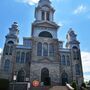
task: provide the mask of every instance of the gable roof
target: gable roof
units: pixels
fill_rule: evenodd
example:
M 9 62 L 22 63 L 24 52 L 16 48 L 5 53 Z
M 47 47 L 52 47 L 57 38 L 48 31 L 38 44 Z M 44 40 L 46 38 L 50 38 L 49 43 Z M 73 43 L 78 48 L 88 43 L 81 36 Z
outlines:
M 55 22 L 45 21 L 36 21 L 31 25 L 34 27 L 42 27 L 53 28 L 58 29 L 59 27 Z

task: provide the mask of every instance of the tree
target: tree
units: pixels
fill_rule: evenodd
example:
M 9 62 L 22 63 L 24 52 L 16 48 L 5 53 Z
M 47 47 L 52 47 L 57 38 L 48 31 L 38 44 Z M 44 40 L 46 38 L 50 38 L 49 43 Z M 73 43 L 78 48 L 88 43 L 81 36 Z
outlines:
M 71 86 L 75 89 L 73 90 L 77 90 L 77 86 L 75 81 L 73 81 Z
M 90 81 L 89 79 L 88 85 L 90 85 Z
M 86 84 L 84 82 L 81 84 L 81 88 L 82 87 L 86 88 Z

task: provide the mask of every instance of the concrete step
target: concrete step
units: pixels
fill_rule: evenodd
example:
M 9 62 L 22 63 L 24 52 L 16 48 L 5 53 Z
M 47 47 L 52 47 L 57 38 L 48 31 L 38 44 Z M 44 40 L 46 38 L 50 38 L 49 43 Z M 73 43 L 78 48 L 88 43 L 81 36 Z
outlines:
M 66 86 L 51 86 L 53 87 L 49 86 L 45 86 L 41 87 L 33 87 L 29 90 L 68 90 Z
M 53 87 L 48 90 L 68 90 L 66 86 L 53 86 Z
M 43 87 L 39 86 L 41 87 L 31 87 L 31 89 L 29 90 L 48 90 L 52 87 L 48 86 L 41 86 Z

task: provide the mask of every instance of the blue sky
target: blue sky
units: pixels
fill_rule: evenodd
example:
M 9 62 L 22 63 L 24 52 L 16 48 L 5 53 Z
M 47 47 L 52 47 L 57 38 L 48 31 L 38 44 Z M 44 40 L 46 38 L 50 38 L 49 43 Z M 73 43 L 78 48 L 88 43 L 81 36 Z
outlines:
M 56 11 L 54 17 L 55 22 L 57 22 L 57 24 L 61 25 L 58 32 L 58 39 L 66 42 L 66 35 L 70 27 L 74 29 L 78 36 L 77 37 L 81 44 L 80 43 L 82 58 L 83 68 L 84 72 L 84 76 L 85 80 L 90 80 L 90 69 L 89 71 L 90 63 L 90 30 L 90 0 L 51 0 L 52 4 Z M 35 7 L 37 4 L 38 0 L 1 0 L 0 3 L 0 49 L 1 51 L 4 45 L 5 39 L 5 34 L 6 36 L 9 31 L 8 28 L 10 28 L 12 23 L 15 21 L 18 22 L 19 28 L 19 39 L 21 45 L 22 43 L 22 37 L 26 37 L 31 35 L 31 23 L 33 22 L 34 18 L 34 11 Z

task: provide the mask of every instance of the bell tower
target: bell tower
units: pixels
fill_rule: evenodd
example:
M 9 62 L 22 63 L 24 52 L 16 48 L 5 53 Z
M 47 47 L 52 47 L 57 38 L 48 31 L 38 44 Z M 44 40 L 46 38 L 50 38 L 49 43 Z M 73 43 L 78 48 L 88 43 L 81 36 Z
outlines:
M 14 22 L 11 27 L 10 29 L 9 27 L 9 32 L 6 36 L 6 39 L 5 44 L 7 44 L 12 43 L 16 45 L 16 43 L 17 45 L 19 41 L 18 37 L 19 29 L 18 31 L 18 26 L 17 22 Z
M 57 31 L 59 27 L 54 21 L 54 14 L 55 10 L 54 9 L 51 5 L 51 2 L 48 0 L 40 0 L 38 3 L 37 7 L 35 9 L 35 15 L 34 13 L 35 17 L 35 20 L 32 24 L 32 35 L 33 37 L 37 37 L 41 36 L 40 33 L 44 31 L 44 32 L 48 34 L 47 36 L 44 35 L 46 34 L 44 34 L 43 38 L 44 36 L 47 37 L 49 36 L 49 35 L 53 37 L 52 38 L 56 39 L 57 37 Z
M 51 2 L 48 0 L 40 0 L 37 7 L 36 6 L 35 13 L 35 17 L 36 21 L 51 21 L 52 23 L 53 19 L 53 15 L 55 11 L 51 6 Z
M 72 62 L 72 64 L 73 68 L 72 66 L 73 74 L 73 80 L 75 80 L 79 86 L 82 84 L 83 80 L 83 73 L 82 66 L 81 55 L 80 51 L 81 53 L 80 48 L 80 44 L 79 46 L 80 43 L 77 39 L 77 35 L 76 34 L 72 29 L 71 27 L 70 30 L 68 32 L 67 37 L 66 35 L 67 40 L 66 47 L 69 49 L 71 49 L 71 54 L 72 58 L 71 56 L 72 60 L 71 58 Z
M 71 49 L 75 46 L 79 48 L 79 44 L 81 43 L 77 40 L 77 35 L 73 30 L 71 27 L 68 32 L 66 37 L 67 41 L 66 46 L 67 48 Z
M 12 77 L 10 77 L 12 73 L 14 60 L 15 58 L 14 59 L 15 52 L 15 48 L 19 41 L 18 37 L 19 29 L 18 31 L 18 26 L 16 22 L 14 22 L 11 27 L 10 29 L 9 27 L 9 32 L 6 36 L 6 38 L 4 46 L 2 60 L 1 59 L 2 64 L 1 67 L 1 71 L 3 71 L 2 75 L 0 76 L 3 78 L 10 79 L 10 81 Z M 4 74 L 4 75 L 3 76 L 3 74 Z

